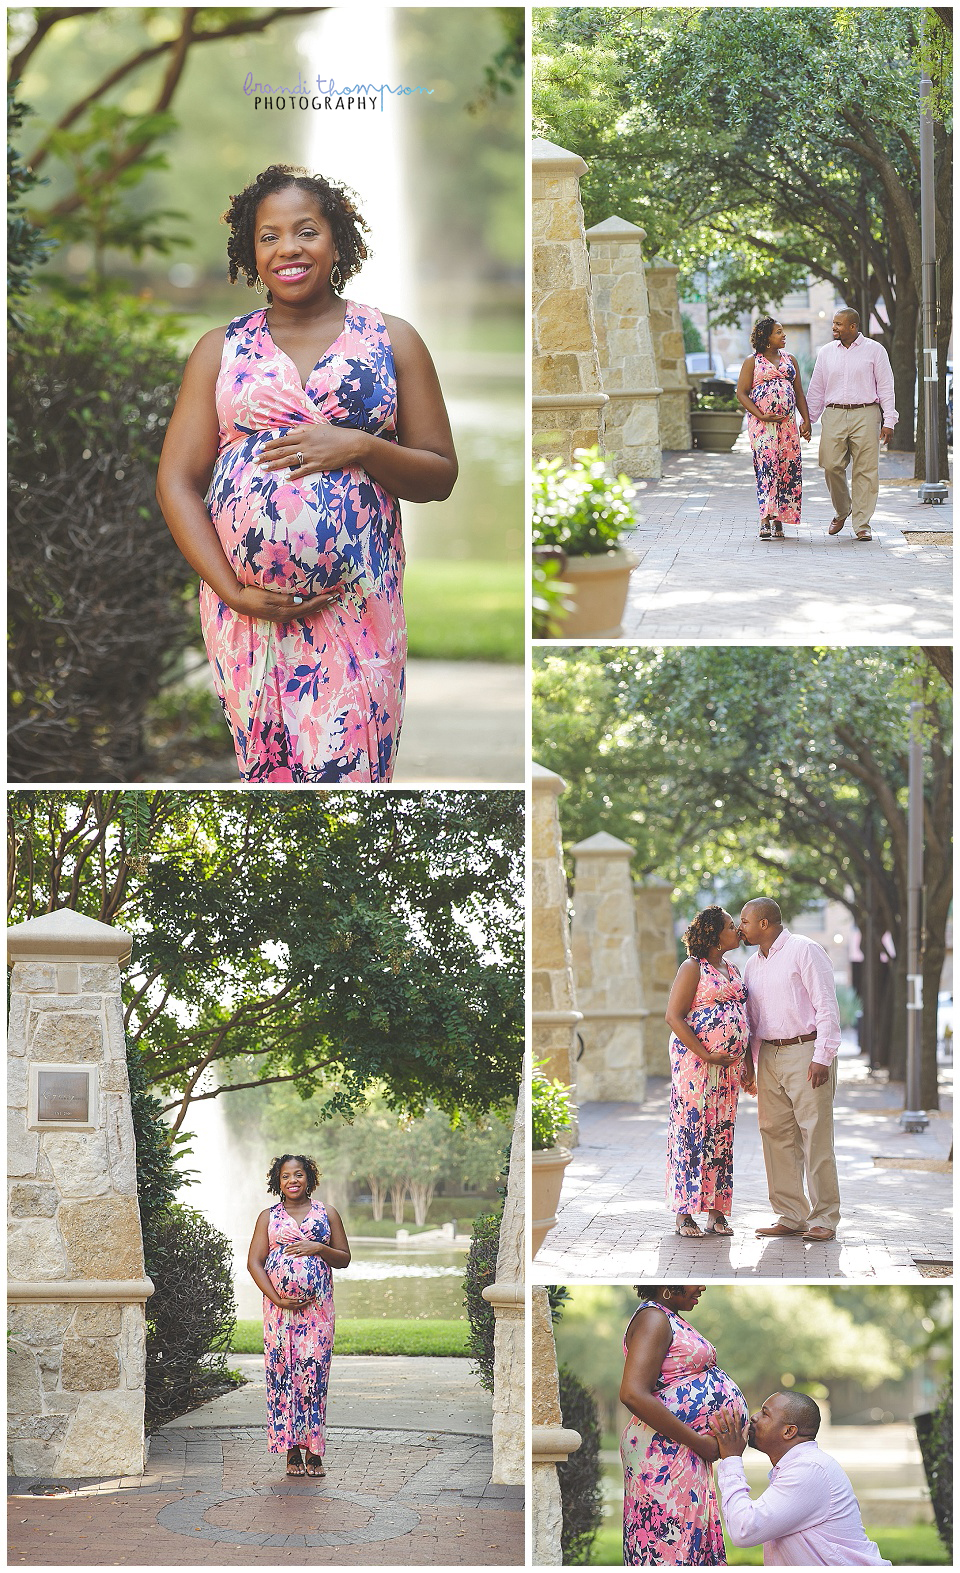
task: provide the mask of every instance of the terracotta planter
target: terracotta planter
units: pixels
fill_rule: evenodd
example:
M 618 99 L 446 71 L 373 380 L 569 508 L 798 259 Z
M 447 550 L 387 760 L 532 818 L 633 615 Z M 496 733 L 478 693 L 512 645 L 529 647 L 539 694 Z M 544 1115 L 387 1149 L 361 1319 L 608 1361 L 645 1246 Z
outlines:
M 583 557 L 568 557 L 562 569 L 563 582 L 571 587 L 575 604 L 573 609 L 565 615 L 559 637 L 563 640 L 586 637 L 618 637 L 620 633 L 631 573 L 640 563 L 642 556 L 633 551 L 620 549 L 602 555 Z
M 691 413 L 691 430 L 697 447 L 702 450 L 716 452 L 726 452 L 731 451 L 742 429 L 744 416 L 742 411 L 703 410 L 693 409 Z
M 556 1224 L 556 1212 L 560 1197 L 564 1171 L 572 1159 L 573 1153 L 565 1147 L 558 1146 L 544 1150 L 533 1150 L 532 1155 L 532 1253 L 536 1254 L 550 1230 Z

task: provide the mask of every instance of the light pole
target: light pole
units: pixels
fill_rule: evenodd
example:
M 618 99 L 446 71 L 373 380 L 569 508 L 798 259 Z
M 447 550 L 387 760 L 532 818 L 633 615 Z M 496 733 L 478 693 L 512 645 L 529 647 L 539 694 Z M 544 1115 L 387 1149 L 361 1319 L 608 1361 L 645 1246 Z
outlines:
M 909 707 L 908 830 L 907 997 L 907 1039 L 905 1105 L 900 1124 L 904 1132 L 920 1133 L 930 1122 L 921 1107 L 920 1073 L 921 1069 L 922 975 L 920 968 L 920 937 L 923 872 L 923 806 L 922 703 L 914 700 Z
M 930 504 L 945 502 L 949 489 L 940 478 L 939 448 L 938 377 L 938 357 L 937 340 L 933 118 L 931 108 L 932 85 L 926 62 L 924 12 L 921 8 L 920 152 L 922 300 L 922 379 L 924 402 L 925 444 L 925 480 L 918 490 L 919 501 Z

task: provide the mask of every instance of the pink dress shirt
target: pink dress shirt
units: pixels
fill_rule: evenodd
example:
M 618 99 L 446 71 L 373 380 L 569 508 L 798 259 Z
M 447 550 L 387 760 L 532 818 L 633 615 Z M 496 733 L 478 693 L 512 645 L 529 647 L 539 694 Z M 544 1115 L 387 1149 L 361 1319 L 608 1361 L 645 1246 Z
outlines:
M 840 1465 L 810 1440 L 793 1447 L 769 1473 L 770 1484 L 757 1501 L 751 1499 L 741 1457 L 722 1458 L 715 1467 L 725 1524 L 730 1539 L 736 1547 L 763 1545 L 763 1564 L 797 1566 L 893 1565 L 881 1557 L 877 1545 L 865 1536 L 858 1503 L 849 1480 Z
M 824 950 L 812 940 L 783 929 L 765 957 L 759 950 L 747 960 L 742 976 L 747 993 L 746 1005 L 751 1049 L 756 1064 L 763 1039 L 789 1040 L 816 1031 L 813 1061 L 828 1067 L 835 1058 L 841 1039 L 838 1003 L 833 968 Z
M 882 425 L 892 428 L 897 424 L 898 416 L 894 400 L 894 380 L 888 355 L 881 344 L 860 334 L 848 348 L 835 339 L 819 350 L 807 393 L 807 404 L 811 423 L 817 420 L 828 404 L 856 404 L 879 403 L 883 416 Z

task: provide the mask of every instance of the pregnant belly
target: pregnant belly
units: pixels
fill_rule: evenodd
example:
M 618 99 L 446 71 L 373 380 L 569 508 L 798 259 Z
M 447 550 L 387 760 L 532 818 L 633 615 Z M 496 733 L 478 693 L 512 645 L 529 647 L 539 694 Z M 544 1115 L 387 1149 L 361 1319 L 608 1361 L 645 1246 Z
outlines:
M 792 384 L 785 379 L 771 379 L 760 384 L 752 391 L 750 396 L 754 404 L 766 414 L 790 415 L 796 410 L 796 399 Z
M 325 1265 L 319 1256 L 298 1256 L 286 1254 L 281 1247 L 276 1247 L 269 1254 L 265 1263 L 265 1270 L 271 1282 L 279 1293 L 291 1297 L 320 1297 L 324 1293 L 326 1280 Z
M 287 471 L 267 471 L 257 462 L 261 448 L 278 433 L 258 432 L 223 450 L 215 466 L 207 502 L 222 545 L 240 584 L 311 594 L 354 582 L 362 575 L 364 558 L 360 529 L 361 511 L 350 504 L 357 477 L 352 471 L 331 471 L 292 482 Z
M 732 1379 L 721 1368 L 714 1366 L 661 1391 L 658 1395 L 669 1409 L 693 1429 L 704 1434 L 708 1431 L 708 1418 L 725 1407 L 732 1407 L 743 1425 L 748 1421 L 748 1409 L 744 1397 Z

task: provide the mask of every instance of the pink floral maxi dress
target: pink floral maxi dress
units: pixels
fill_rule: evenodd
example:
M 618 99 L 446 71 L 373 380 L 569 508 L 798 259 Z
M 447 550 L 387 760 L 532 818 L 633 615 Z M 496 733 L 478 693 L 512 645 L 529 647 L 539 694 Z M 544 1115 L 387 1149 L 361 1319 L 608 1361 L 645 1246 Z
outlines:
M 782 523 L 798 524 L 801 516 L 802 474 L 800 439 L 796 419 L 795 368 L 788 354 L 780 351 L 776 364 L 758 351 L 755 357 L 754 382 L 748 396 L 760 409 L 771 414 L 786 414 L 788 419 L 769 424 L 748 413 L 747 426 L 754 462 L 760 518 L 779 519 Z
M 723 1536 L 711 1467 L 687 1447 L 664 1436 L 633 1416 L 620 1439 L 624 1478 L 623 1564 L 627 1566 L 717 1566 L 726 1564 Z M 639 1309 L 651 1306 L 668 1317 L 673 1337 L 654 1393 L 667 1409 L 699 1434 L 707 1434 L 709 1416 L 732 1404 L 744 1425 L 749 1417 L 745 1399 L 730 1377 L 716 1365 L 716 1349 L 678 1314 L 655 1302 L 643 1302 Z
M 325 1406 L 335 1327 L 331 1268 L 318 1256 L 285 1256 L 283 1246 L 305 1240 L 328 1243 L 331 1228 L 323 1205 L 315 1200 L 302 1224 L 290 1217 L 281 1201 L 270 1209 L 268 1223 L 269 1253 L 264 1264 L 267 1275 L 281 1295 L 313 1294 L 316 1298 L 300 1310 L 282 1310 L 264 1295 L 263 1308 L 267 1420 L 269 1451 L 280 1453 L 299 1445 L 320 1456 L 325 1450 Z
M 392 348 L 382 316 L 375 309 L 347 301 L 343 331 L 302 385 L 294 362 L 274 344 L 262 308 L 228 325 L 215 392 L 221 436 L 206 503 L 221 543 L 241 584 L 311 595 L 339 585 L 339 594 L 316 614 L 284 624 L 238 615 L 202 583 L 200 595 L 201 624 L 216 688 L 233 733 L 241 777 L 248 782 L 294 783 L 385 782 L 391 780 L 403 709 L 406 634 L 402 602 L 403 551 L 399 503 L 362 469 L 334 470 L 291 482 L 287 472 L 262 470 L 257 459 L 264 444 L 305 423 L 333 423 L 396 440 L 397 390 Z
M 712 1052 L 724 1050 L 738 1056 L 730 1068 L 708 1064 L 672 1035 L 670 1040 L 671 1094 L 668 1129 L 666 1196 L 673 1212 L 697 1213 L 714 1209 L 728 1217 L 732 1208 L 734 1128 L 739 1094 L 739 1065 L 749 1040 L 744 987 L 736 966 L 727 962 L 729 978 L 705 960 L 700 960 L 700 980 L 686 1022 L 705 1048 Z

